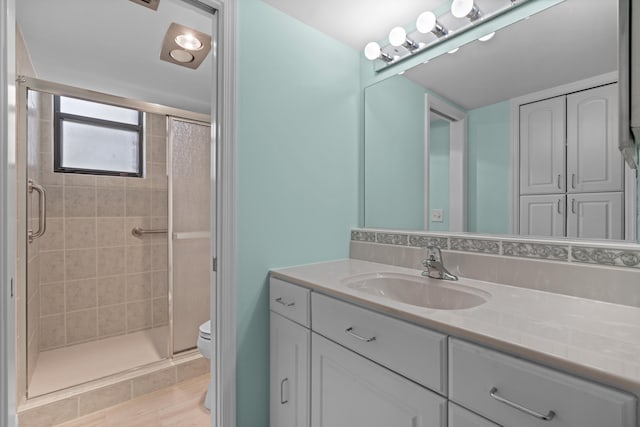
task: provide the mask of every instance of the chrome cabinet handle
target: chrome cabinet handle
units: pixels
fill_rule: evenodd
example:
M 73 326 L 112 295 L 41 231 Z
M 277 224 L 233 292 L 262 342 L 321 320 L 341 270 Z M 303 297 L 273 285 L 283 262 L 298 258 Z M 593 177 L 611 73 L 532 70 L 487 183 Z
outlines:
M 576 212 L 576 199 L 574 198 L 572 198 L 571 207 L 572 213 L 575 214 Z
M 354 327 L 350 327 L 346 329 L 345 328 L 345 333 L 348 335 L 353 337 L 361 341 L 366 342 L 371 342 L 376 340 L 375 336 L 367 338 L 359 335 L 353 332 Z
M 286 381 L 287 385 L 289 381 L 288 378 L 284 378 L 281 382 L 280 386 L 281 398 L 281 404 L 285 404 L 288 403 L 288 395 L 289 393 L 287 391 L 287 397 L 285 400 L 284 395 L 284 385 Z
M 576 187 L 576 174 L 574 173 L 572 173 L 572 176 L 571 180 L 572 184 L 572 188 L 575 189 Z
M 557 212 L 558 214 L 562 214 L 561 205 L 562 199 L 558 199 L 557 204 Z
M 46 195 L 45 191 L 43 187 L 35 183 L 33 180 L 29 179 L 28 182 L 28 193 L 31 194 L 35 190 L 39 195 L 39 199 L 38 230 L 34 233 L 32 229 L 28 229 L 28 242 L 31 243 L 35 239 L 41 237 L 46 231 Z
M 491 398 L 495 400 L 520 411 L 544 421 L 551 421 L 555 417 L 556 413 L 551 410 L 545 415 L 537 412 L 533 410 L 527 408 L 521 405 L 504 398 L 498 395 L 498 390 L 496 387 L 492 387 L 489 393 Z
M 295 305 L 295 302 L 289 302 L 289 303 L 284 301 L 282 297 L 278 297 L 280 298 L 276 298 L 275 301 L 280 304 L 285 306 L 286 307 L 290 307 Z
M 557 185 L 558 189 L 562 189 L 561 182 L 561 174 L 558 174 L 557 177 Z

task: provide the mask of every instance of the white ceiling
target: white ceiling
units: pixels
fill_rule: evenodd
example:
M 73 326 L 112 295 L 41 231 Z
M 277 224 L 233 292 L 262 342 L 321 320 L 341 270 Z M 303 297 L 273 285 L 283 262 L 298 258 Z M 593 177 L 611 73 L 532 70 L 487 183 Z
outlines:
M 173 21 L 211 35 L 212 20 L 210 15 L 179 0 L 161 0 L 158 10 L 154 11 L 127 0 L 20 0 L 16 2 L 17 19 L 22 31 L 36 71 L 38 78 L 83 88 L 208 114 L 210 110 L 210 102 L 212 83 L 212 54 L 196 71 L 159 60 L 161 46 L 166 30 Z

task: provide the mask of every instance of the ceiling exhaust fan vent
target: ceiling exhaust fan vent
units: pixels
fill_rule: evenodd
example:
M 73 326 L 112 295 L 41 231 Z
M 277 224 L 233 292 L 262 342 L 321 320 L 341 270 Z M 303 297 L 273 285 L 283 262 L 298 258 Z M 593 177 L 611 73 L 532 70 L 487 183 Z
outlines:
M 129 0 L 135 3 L 143 6 L 153 10 L 157 10 L 160 0 Z

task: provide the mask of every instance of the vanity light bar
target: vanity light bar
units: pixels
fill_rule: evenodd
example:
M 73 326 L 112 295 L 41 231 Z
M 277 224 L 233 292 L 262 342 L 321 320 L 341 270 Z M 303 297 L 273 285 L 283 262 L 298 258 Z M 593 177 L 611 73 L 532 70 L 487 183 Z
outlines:
M 364 52 L 366 58 L 372 61 L 380 60 L 382 65 L 376 68 L 379 70 L 399 62 L 415 54 L 423 51 L 454 36 L 458 35 L 476 26 L 500 15 L 515 6 L 523 3 L 529 0 L 504 0 L 502 4 L 491 10 L 481 10 L 474 0 L 453 0 L 450 10 L 438 17 L 431 11 L 426 11 L 420 14 L 416 21 L 416 32 L 410 37 L 404 27 L 397 26 L 393 28 L 389 34 L 389 44 L 383 47 L 376 42 L 371 42 L 366 45 Z M 484 42 L 492 37 L 488 35 L 481 38 Z M 436 37 L 430 40 L 426 37 L 430 34 Z M 486 5 L 482 7 L 490 8 Z

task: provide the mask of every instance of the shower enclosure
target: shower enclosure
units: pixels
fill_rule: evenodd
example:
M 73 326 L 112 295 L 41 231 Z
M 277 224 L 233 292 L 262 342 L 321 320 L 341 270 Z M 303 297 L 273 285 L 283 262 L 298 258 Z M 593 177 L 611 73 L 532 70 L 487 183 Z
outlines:
M 209 319 L 210 221 L 210 124 L 204 115 L 77 89 L 33 79 L 24 79 L 21 94 L 25 112 L 21 125 L 21 157 L 25 166 L 19 183 L 23 209 L 20 227 L 24 236 L 22 265 L 26 287 L 18 304 L 24 310 L 19 319 L 19 342 L 24 354 L 19 361 L 26 398 L 32 398 L 171 358 L 179 352 L 193 351 L 197 345 L 198 325 Z

